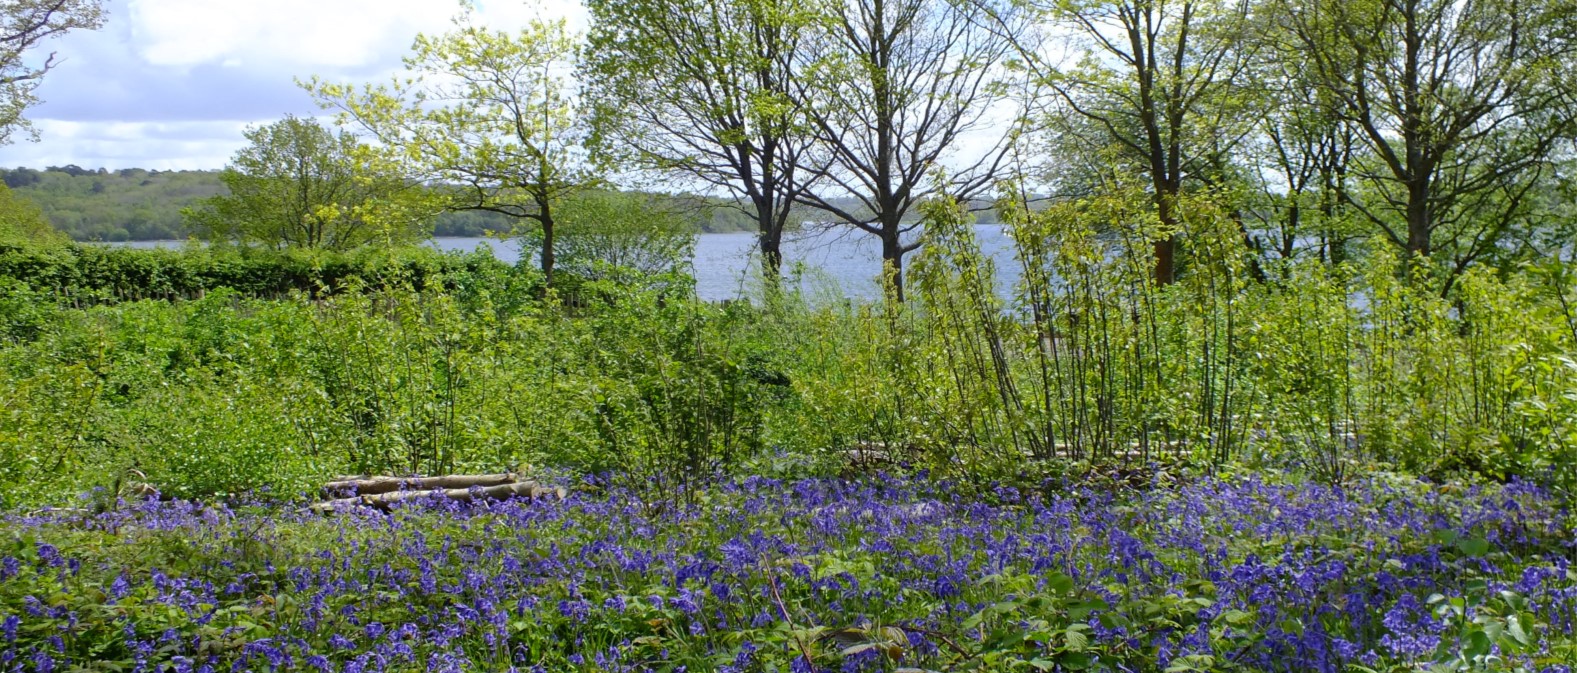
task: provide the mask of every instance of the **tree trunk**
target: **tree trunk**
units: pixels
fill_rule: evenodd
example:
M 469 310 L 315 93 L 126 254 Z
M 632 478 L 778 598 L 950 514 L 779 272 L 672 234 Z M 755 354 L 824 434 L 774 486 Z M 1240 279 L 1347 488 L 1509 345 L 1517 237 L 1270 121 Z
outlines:
M 1154 242 L 1153 250 L 1154 256 L 1154 280 L 1157 286 L 1166 286 L 1175 282 L 1175 259 L 1178 242 L 1178 222 L 1173 210 L 1177 194 L 1176 189 L 1162 188 L 1157 190 L 1156 200 L 1158 219 L 1168 234 Z
M 889 298 L 900 303 L 905 302 L 903 271 L 903 250 L 897 225 L 887 226 L 884 222 L 881 238 L 882 243 L 883 277 L 884 287 L 889 294 Z
M 1321 197 L 1320 213 L 1322 248 L 1322 254 L 1325 258 L 1325 262 L 1332 267 L 1338 266 L 1346 261 L 1345 238 L 1332 233 L 1329 229 L 1337 214 L 1335 202 L 1338 198 L 1334 186 L 1335 182 L 1331 179 L 1325 179 L 1325 193 Z
M 512 483 L 486 487 L 478 487 L 474 489 L 440 489 L 417 491 L 399 491 L 373 495 L 367 495 L 324 502 L 313 505 L 309 508 L 312 513 L 329 514 L 342 510 L 366 506 L 386 511 L 398 503 L 437 499 L 445 499 L 460 502 L 470 502 L 478 500 L 499 500 L 519 498 L 531 500 L 550 499 L 562 499 L 567 495 L 564 489 L 544 486 L 534 483 Z
M 541 268 L 547 287 L 552 287 L 554 283 L 555 256 L 554 252 L 555 238 L 555 223 L 549 210 L 544 206 L 542 211 L 541 224 L 543 232 L 543 239 L 541 255 Z
M 1154 254 L 1155 260 L 1154 277 L 1155 283 L 1159 286 L 1166 286 L 1175 282 L 1175 261 L 1176 249 L 1178 240 L 1176 234 L 1172 234 L 1154 242 Z
M 1287 226 L 1282 235 L 1281 245 L 1278 251 L 1282 259 L 1290 259 L 1293 255 L 1295 249 L 1297 234 L 1302 228 L 1301 216 L 1302 208 L 1294 202 L 1289 208 Z
M 1333 236 L 1328 234 L 1323 236 L 1323 254 L 1325 263 L 1332 268 L 1340 265 L 1346 261 L 1346 242 L 1344 238 Z
M 1407 207 L 1407 224 L 1408 236 L 1406 252 L 1410 261 L 1414 257 L 1428 257 L 1431 253 L 1428 204 L 1428 187 L 1417 182 L 1409 186 L 1409 195 Z
M 763 277 L 769 289 L 774 289 L 779 285 L 782 263 L 782 229 L 778 225 L 772 212 L 768 210 L 758 214 L 758 242 L 761 258 Z

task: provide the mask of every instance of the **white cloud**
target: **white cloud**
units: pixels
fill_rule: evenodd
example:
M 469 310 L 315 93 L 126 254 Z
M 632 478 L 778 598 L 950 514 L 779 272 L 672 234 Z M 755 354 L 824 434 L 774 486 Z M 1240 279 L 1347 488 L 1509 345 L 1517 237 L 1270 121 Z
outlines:
M 28 112 L 41 133 L 41 142 L 0 147 L 0 166 L 82 165 L 86 167 L 219 168 L 244 143 L 240 131 L 249 124 L 266 123 L 287 113 L 314 114 L 318 110 L 292 80 L 317 76 L 336 81 L 383 81 L 398 67 L 417 33 L 444 33 L 462 8 L 461 0 L 105 0 L 110 18 L 101 31 L 73 33 L 47 46 L 63 59 L 38 90 L 45 103 Z M 476 23 L 505 30 L 525 25 L 533 17 L 568 17 L 572 29 L 585 30 L 586 13 L 577 0 L 474 0 Z
M 242 134 L 247 124 L 243 122 L 67 122 L 52 120 L 41 120 L 36 123 L 45 141 L 36 144 L 24 143 L 5 148 L 3 165 L 41 168 L 51 165 L 74 164 L 88 168 L 103 167 L 113 169 L 136 167 L 163 170 L 220 168 L 245 143 Z
M 404 52 L 418 32 L 442 32 L 466 5 L 458 0 L 229 0 L 132 0 L 128 15 L 142 55 L 153 65 L 185 66 L 208 63 L 227 63 L 241 67 L 262 63 L 278 65 L 352 68 L 376 64 Z M 577 2 L 524 3 L 493 0 L 478 5 L 475 18 L 487 25 L 505 28 L 523 25 L 534 16 L 569 16 L 576 25 L 584 24 L 583 10 Z
M 278 0 L 260 1 L 170 0 L 133 0 L 123 20 L 130 21 L 141 55 L 154 66 L 186 66 L 229 61 L 240 67 L 255 65 L 278 66 L 357 67 L 372 64 L 393 49 L 403 48 L 417 32 L 443 26 L 460 8 L 459 3 L 442 0 Z
M 537 17 L 550 18 L 566 18 L 572 31 L 583 31 L 587 28 L 589 16 L 584 6 L 577 0 L 545 0 L 541 2 L 532 2 L 520 0 L 477 0 L 477 18 L 487 25 L 502 28 L 520 27 L 525 25 L 532 19 Z

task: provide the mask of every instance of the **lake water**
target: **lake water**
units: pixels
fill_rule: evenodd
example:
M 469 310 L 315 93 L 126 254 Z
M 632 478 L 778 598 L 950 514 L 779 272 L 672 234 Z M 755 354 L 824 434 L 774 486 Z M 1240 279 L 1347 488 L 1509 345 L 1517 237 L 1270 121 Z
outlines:
M 860 232 L 818 229 L 811 231 L 786 233 L 784 243 L 785 275 L 798 274 L 802 290 L 820 297 L 870 299 L 879 298 L 880 242 L 876 237 Z M 692 270 L 699 298 L 713 301 L 751 296 L 759 287 L 756 235 L 748 232 L 700 234 L 697 238 Z M 983 253 L 993 256 L 998 272 L 997 286 L 1000 293 L 1009 292 L 1018 275 L 1010 241 L 1001 225 L 975 225 Z M 429 243 L 440 249 L 468 251 L 486 244 L 501 261 L 517 263 L 522 253 L 514 242 L 472 238 L 438 238 Z M 914 252 L 904 258 L 907 265 L 912 259 Z
M 786 233 L 784 242 L 785 274 L 798 274 L 802 290 L 815 297 L 830 299 L 842 298 L 873 299 L 879 297 L 880 243 L 876 237 L 855 230 L 819 229 Z M 697 238 L 692 270 L 700 298 L 713 301 L 752 296 L 759 287 L 755 249 L 756 235 L 748 232 L 700 234 Z M 1001 225 L 974 225 L 982 251 L 995 260 L 998 293 L 1006 296 L 1018 278 L 1018 263 L 1014 260 L 1011 244 Z M 522 255 L 516 242 L 481 238 L 436 238 L 427 244 L 442 250 L 469 251 L 486 246 L 502 261 L 516 264 Z M 120 244 L 138 248 L 177 247 L 185 243 L 178 241 L 142 241 Z M 915 252 L 905 256 L 905 264 L 912 263 Z

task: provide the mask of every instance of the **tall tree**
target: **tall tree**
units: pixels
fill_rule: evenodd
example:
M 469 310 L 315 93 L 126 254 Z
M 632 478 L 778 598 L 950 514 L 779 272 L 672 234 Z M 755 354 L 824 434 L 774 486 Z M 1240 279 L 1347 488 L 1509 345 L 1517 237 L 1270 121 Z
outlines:
M 1318 257 L 1334 265 L 1344 261 L 1348 243 L 1359 231 L 1353 226 L 1341 198 L 1349 167 L 1358 157 L 1359 147 L 1353 128 L 1330 114 L 1330 104 L 1317 101 L 1325 96 L 1298 59 L 1296 42 L 1277 26 L 1279 8 L 1274 2 L 1263 5 L 1245 39 L 1256 41 L 1259 56 L 1246 75 L 1248 95 L 1262 111 L 1253 116 L 1255 133 L 1245 147 L 1245 160 L 1252 168 L 1260 202 L 1247 210 L 1246 217 L 1259 222 L 1259 232 L 1250 237 L 1250 244 L 1264 259 L 1290 259 L 1315 242 Z
M 528 223 L 541 236 L 540 266 L 548 285 L 553 283 L 555 260 L 555 208 L 563 199 L 593 183 L 583 150 L 584 130 L 571 81 L 576 63 L 576 39 L 561 20 L 535 20 L 514 34 L 462 23 L 456 30 L 439 36 L 420 35 L 405 62 L 406 73 L 388 84 L 356 88 L 315 79 L 307 85 L 325 106 L 340 109 L 344 117 L 366 129 L 384 146 L 400 154 L 414 179 L 448 188 L 449 209 L 495 212 Z
M 809 169 L 824 182 L 799 196 L 799 201 L 880 239 L 884 264 L 895 300 L 903 300 L 903 258 L 920 245 L 907 237 L 920 223 L 905 219 L 915 204 L 944 191 L 962 202 L 994 186 L 1012 134 L 1010 128 L 992 127 L 997 104 L 1004 100 L 1004 62 L 1012 53 L 1011 41 L 988 23 L 980 6 L 948 0 L 841 0 L 829 3 L 810 55 L 814 63 L 810 74 L 795 81 L 827 163 Z M 949 185 L 935 179 L 943 161 L 970 136 L 987 149 L 971 164 L 955 168 Z M 850 197 L 857 206 L 850 206 L 838 197 Z
M 1187 178 L 1209 183 L 1222 172 L 1222 161 L 1248 131 L 1240 120 L 1234 86 L 1249 60 L 1248 44 L 1241 39 L 1248 7 L 1240 0 L 1020 0 L 1044 28 L 1039 41 L 1016 40 L 1024 64 L 1050 94 L 1049 107 L 1054 113 L 1073 116 L 1079 121 L 1067 126 L 1104 131 L 1096 144 L 1120 149 L 1117 161 L 1135 166 L 1145 176 L 1164 233 L 1154 243 L 1154 280 L 1163 285 L 1174 281 L 1181 219 L 1176 207 Z M 1070 54 L 1077 59 L 1070 65 L 1063 65 Z
M 205 199 L 183 212 L 190 224 L 211 239 L 240 241 L 280 248 L 288 247 L 345 250 L 376 242 L 401 243 L 421 238 L 432 210 L 421 208 L 425 190 L 392 171 L 378 169 L 355 136 L 342 132 L 337 134 L 313 120 L 288 116 L 278 122 L 248 130 L 245 135 L 250 144 L 237 152 L 219 178 L 230 192 Z
M 1528 213 L 1530 194 L 1546 171 L 1557 143 L 1577 130 L 1577 112 L 1570 83 L 1577 78 L 1577 35 L 1572 27 L 1577 4 L 1569 0 L 1312 0 L 1278 14 L 1299 48 L 1286 56 L 1302 62 L 1321 89 L 1329 114 L 1351 126 L 1369 157 L 1353 164 L 1351 181 L 1342 188 L 1343 200 L 1409 257 L 1442 256 L 1451 279 L 1468 265 L 1494 252 L 1510 229 Z
M 56 53 L 50 53 L 41 62 L 27 63 L 27 54 L 44 41 L 75 29 L 96 29 L 102 25 L 103 15 L 101 0 L 0 0 L 0 144 L 11 142 L 13 132 L 21 131 L 32 136 L 33 130 L 22 114 L 39 100 L 34 93 L 41 80 L 57 63 Z
M 599 149 L 631 165 L 729 192 L 755 222 L 764 274 L 769 282 L 777 282 L 782 261 L 782 236 L 793 206 L 806 187 L 806 172 L 797 169 L 806 158 L 810 139 L 798 100 L 793 95 L 803 64 L 803 50 L 814 15 L 811 0 L 739 0 L 723 3 L 701 0 L 589 0 L 592 23 L 582 78 L 588 91 Z

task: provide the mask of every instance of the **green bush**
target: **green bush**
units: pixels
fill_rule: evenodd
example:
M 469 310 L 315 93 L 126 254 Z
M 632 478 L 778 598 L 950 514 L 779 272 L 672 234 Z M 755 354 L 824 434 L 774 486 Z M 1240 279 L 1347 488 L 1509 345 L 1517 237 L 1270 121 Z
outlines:
M 378 286 L 399 282 L 421 289 L 439 286 L 464 293 L 475 291 L 479 285 L 504 285 L 504 277 L 529 273 L 509 267 L 487 253 L 445 253 L 421 247 L 388 250 L 366 249 L 345 253 L 314 251 L 279 251 L 240 247 L 188 247 L 180 250 L 140 249 L 93 245 L 21 246 L 0 244 L 0 278 L 11 278 L 38 292 L 51 293 L 76 305 L 147 299 L 193 299 L 219 288 L 229 288 L 249 297 L 282 298 L 295 291 L 318 297 L 335 294 L 354 286 Z
M 543 289 L 534 273 L 478 257 L 409 250 L 314 256 L 217 249 L 145 253 L 66 247 L 0 251 L 11 272 L 0 291 L 0 505 L 57 502 L 136 468 L 165 491 L 192 497 L 261 489 L 292 498 L 337 473 L 426 473 L 511 470 L 530 465 L 618 475 L 664 497 L 683 497 L 719 472 L 740 469 L 830 472 L 848 467 L 852 455 L 926 469 L 983 489 L 996 479 L 1103 476 L 1142 481 L 1150 467 L 1292 469 L 1335 483 L 1385 463 L 1418 474 L 1505 480 L 1526 478 L 1569 490 L 1577 479 L 1577 344 L 1570 273 L 1472 271 L 1442 297 L 1439 285 L 1379 250 L 1334 267 L 1311 259 L 1265 268 L 1265 281 L 1253 280 L 1231 216 L 1205 199 L 1188 203 L 1188 274 L 1166 289 L 1148 282 L 1146 238 L 1105 233 L 1144 214 L 1122 199 L 1098 199 L 1009 219 L 1023 278 L 1014 296 L 1002 299 L 962 213 L 944 204 L 930 209 L 925 250 L 911 266 L 915 299 L 907 305 L 812 302 L 790 289 L 759 305 L 698 302 L 686 277 L 627 271 Z M 132 288 L 158 289 L 178 300 L 137 300 Z M 251 281 L 219 284 L 220 269 Z M 72 303 L 59 288 L 89 288 Z

